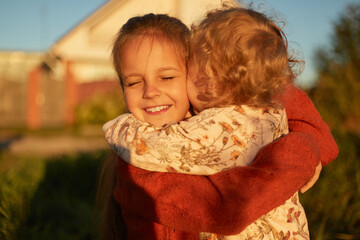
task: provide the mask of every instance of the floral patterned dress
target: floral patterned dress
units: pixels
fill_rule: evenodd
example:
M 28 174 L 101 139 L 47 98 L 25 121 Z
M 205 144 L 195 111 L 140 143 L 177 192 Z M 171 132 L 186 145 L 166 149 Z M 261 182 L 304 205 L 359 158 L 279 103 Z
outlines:
M 246 166 L 251 164 L 258 151 L 264 146 L 288 133 L 287 117 L 284 109 L 274 108 L 254 108 L 244 105 L 206 109 L 197 115 L 179 123 L 171 123 L 161 128 L 138 120 L 131 114 L 122 115 L 104 125 L 105 137 L 109 144 L 119 155 L 125 161 L 132 165 L 149 171 L 166 172 L 175 172 L 188 174 L 209 175 L 238 166 Z M 221 236 L 211 233 L 199 233 L 199 239 L 297 239 L 309 239 L 308 227 L 304 210 L 298 199 L 298 193 L 296 193 L 283 204 L 264 215 L 251 224 L 240 233 L 232 236 Z

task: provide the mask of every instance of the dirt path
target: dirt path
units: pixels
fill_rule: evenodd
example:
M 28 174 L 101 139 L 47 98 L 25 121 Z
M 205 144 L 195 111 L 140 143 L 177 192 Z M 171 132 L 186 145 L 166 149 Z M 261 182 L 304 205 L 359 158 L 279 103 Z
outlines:
M 0 129 L 0 151 L 7 152 L 14 154 L 26 154 L 49 155 L 68 154 L 66 153 L 85 152 L 97 150 L 110 149 L 102 133 L 101 127 L 95 126 L 81 129 L 76 133 L 68 131 L 59 131 L 47 132 L 43 131 L 26 133 L 27 132 L 17 132 L 9 130 Z
M 78 152 L 83 152 L 95 150 L 105 149 L 109 148 L 104 138 L 100 137 L 93 137 L 89 138 L 81 137 L 65 136 L 47 137 L 29 136 L 25 136 L 9 142 L 9 144 L 4 148 L 11 153 L 20 154 L 27 154 L 54 155 L 67 153 Z

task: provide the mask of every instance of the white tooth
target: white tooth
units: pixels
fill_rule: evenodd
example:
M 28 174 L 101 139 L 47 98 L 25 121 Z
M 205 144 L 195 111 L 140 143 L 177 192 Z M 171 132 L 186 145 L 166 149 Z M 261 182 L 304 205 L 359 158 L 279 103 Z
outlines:
M 155 112 L 160 111 L 168 107 L 169 106 L 156 106 L 158 107 L 148 108 L 147 111 L 151 112 Z

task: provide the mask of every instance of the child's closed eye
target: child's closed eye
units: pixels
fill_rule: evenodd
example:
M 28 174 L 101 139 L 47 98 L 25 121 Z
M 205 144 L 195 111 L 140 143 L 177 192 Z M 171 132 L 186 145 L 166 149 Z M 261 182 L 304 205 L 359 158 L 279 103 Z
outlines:
M 134 85 L 141 83 L 139 82 L 133 82 L 126 84 L 127 87 L 136 86 Z
M 175 76 L 165 76 L 160 78 L 163 80 L 171 80 L 175 78 Z
M 144 81 L 140 80 L 132 80 L 130 81 L 125 81 L 125 87 L 132 87 L 140 84 Z

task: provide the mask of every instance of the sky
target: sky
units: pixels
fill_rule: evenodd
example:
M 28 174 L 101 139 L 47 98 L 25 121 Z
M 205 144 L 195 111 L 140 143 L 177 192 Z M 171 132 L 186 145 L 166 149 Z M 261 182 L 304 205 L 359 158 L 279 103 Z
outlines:
M 78 24 L 85 19 L 101 6 L 107 2 L 106 0 L 0 0 L 0 50 L 13 51 L 45 51 L 50 48 L 53 44 Z M 329 45 L 331 36 L 333 23 L 337 20 L 348 4 L 353 3 L 360 3 L 360 0 L 252 0 L 255 6 L 260 6 L 260 9 L 272 9 L 286 22 L 285 33 L 291 46 L 302 53 L 305 64 L 304 72 L 300 75 L 299 79 L 300 85 L 305 86 L 311 84 L 316 77 L 315 68 L 313 57 L 317 49 L 322 48 Z M 244 2 L 251 2 L 251 0 L 244 0 Z

